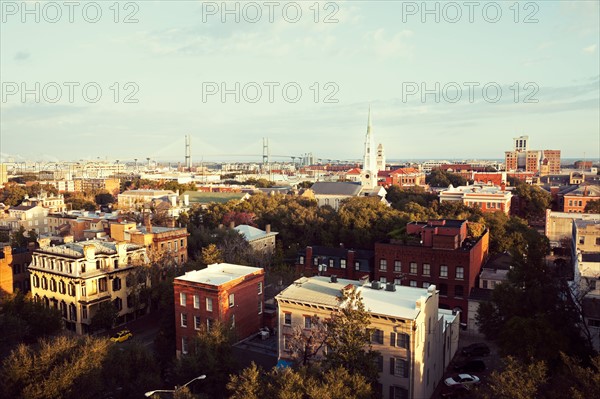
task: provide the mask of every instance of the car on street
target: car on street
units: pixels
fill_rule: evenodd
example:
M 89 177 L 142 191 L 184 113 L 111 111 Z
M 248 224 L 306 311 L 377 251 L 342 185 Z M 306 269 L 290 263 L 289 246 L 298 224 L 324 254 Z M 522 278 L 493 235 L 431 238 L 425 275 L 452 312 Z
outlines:
M 486 366 L 485 362 L 481 359 L 470 358 L 463 361 L 458 362 L 452 367 L 455 371 L 460 373 L 481 372 L 486 370 Z
M 457 376 L 451 377 L 448 378 L 444 380 L 444 382 L 446 386 L 464 385 L 472 385 L 477 384 L 481 381 L 480 380 L 477 376 L 470 374 L 458 374 Z
M 124 342 L 132 338 L 133 334 L 127 329 L 125 329 L 118 332 L 109 339 L 112 340 L 110 341 L 119 343 L 120 342 Z
M 490 354 L 490 350 L 489 346 L 484 343 L 474 343 L 463 348 L 461 352 L 464 355 L 469 357 L 476 356 L 486 356 Z

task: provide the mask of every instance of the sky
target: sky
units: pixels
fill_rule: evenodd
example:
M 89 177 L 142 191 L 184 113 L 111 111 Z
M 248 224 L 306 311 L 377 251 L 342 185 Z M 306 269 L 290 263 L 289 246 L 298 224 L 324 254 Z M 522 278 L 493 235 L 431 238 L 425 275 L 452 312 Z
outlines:
M 600 158 L 599 1 L 426 1 L 335 1 L 257 2 L 157 1 L 14 1 L 0 0 L 0 158 L 17 160 L 143 159 L 184 161 L 184 135 L 192 136 L 192 157 L 195 162 L 225 160 L 260 161 L 263 137 L 268 138 L 272 160 L 287 160 L 311 151 L 317 159 L 360 160 L 363 152 L 368 110 L 371 106 L 375 142 L 384 144 L 387 159 L 502 159 L 506 150 L 511 150 L 513 136 L 529 135 L 531 149 L 561 149 L 563 158 Z

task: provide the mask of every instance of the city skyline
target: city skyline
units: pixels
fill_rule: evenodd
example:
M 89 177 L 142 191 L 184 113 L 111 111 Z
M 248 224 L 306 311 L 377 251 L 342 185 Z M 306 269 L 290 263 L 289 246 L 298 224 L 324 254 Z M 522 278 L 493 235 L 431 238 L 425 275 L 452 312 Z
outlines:
M 295 23 L 293 13 L 273 13 L 274 23 L 268 21 L 265 7 L 257 24 L 250 21 L 255 15 L 241 5 L 230 15 L 224 14 L 219 2 L 142 2 L 118 12 L 102 2 L 102 19 L 92 24 L 76 11 L 73 24 L 64 19 L 52 24 L 50 12 L 40 8 L 40 22 L 3 8 L 0 47 L 0 68 L 2 72 L 2 104 L 0 128 L 0 158 L 47 160 L 150 157 L 157 160 L 183 160 L 185 134 L 193 137 L 192 159 L 212 161 L 238 154 L 260 155 L 262 137 L 270 138 L 271 154 L 298 155 L 310 152 L 322 159 L 360 160 L 369 104 L 372 108 L 375 141 L 384 145 L 389 159 L 502 159 L 514 136 L 530 135 L 532 148 L 561 150 L 563 158 L 598 160 L 600 136 L 598 37 L 598 2 L 519 3 L 516 9 L 505 3 L 483 2 L 469 21 L 467 8 L 458 22 L 452 22 L 456 12 L 438 3 L 437 16 L 419 8 L 420 2 L 374 2 L 348 1 L 302 4 L 302 17 Z M 96 104 L 85 99 L 80 88 L 87 84 L 101 88 L 102 96 Z M 501 15 L 495 22 L 492 6 L 482 13 L 485 4 L 499 4 Z M 68 101 L 68 82 L 76 82 L 73 102 Z M 289 101 L 298 87 L 303 91 L 297 103 Z M 59 100 L 53 104 L 58 86 L 62 91 Z M 268 98 L 271 87 L 274 95 L 272 103 Z M 494 98 L 498 86 L 503 95 Z M 252 104 L 259 89 L 261 98 Z M 290 88 L 287 98 L 282 88 Z M 23 88 L 37 93 L 24 94 Z M 136 23 L 122 23 L 128 18 Z

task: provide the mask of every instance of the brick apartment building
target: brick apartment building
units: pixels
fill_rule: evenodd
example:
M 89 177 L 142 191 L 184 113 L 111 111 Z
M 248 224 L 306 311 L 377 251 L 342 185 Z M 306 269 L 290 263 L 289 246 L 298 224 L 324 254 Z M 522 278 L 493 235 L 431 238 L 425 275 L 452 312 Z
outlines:
M 264 269 L 225 263 L 208 265 L 205 269 L 188 272 L 174 280 L 176 337 L 176 350 L 177 356 L 187 353 L 189 340 L 196 334 L 203 324 L 209 328 L 215 320 L 234 325 L 237 340 L 242 340 L 259 331 L 263 324 L 264 296 Z
M 439 195 L 440 203 L 450 201 L 457 201 L 461 202 L 467 206 L 474 207 L 478 207 L 483 212 L 494 212 L 501 211 L 508 215 L 510 213 L 511 205 L 512 193 L 506 190 L 505 184 L 499 186 L 489 185 L 476 184 L 472 185 L 453 187 L 451 184 L 448 189 L 441 191 Z
M 303 251 L 298 253 L 296 264 L 296 269 L 297 273 L 308 277 L 320 275 L 325 276 L 335 275 L 339 278 L 358 280 L 366 276 L 371 280 L 373 279 L 374 251 L 370 250 L 364 250 L 328 247 L 320 246 L 309 246 Z
M 13 293 L 18 290 L 25 293 L 30 291 L 30 287 L 28 266 L 32 259 L 32 252 L 35 247 L 33 244 L 30 248 L 12 248 L 9 244 L 0 249 L 0 298 L 6 295 Z
M 427 222 L 411 222 L 407 224 L 407 238 L 403 240 L 391 240 L 388 243 L 375 243 L 375 279 L 385 283 L 392 282 L 396 285 L 426 288 L 434 283 L 440 292 L 440 308 L 457 309 L 462 311 L 461 319 L 464 323 L 468 317 L 468 297 L 472 288 L 476 286 L 476 280 L 482 266 L 488 255 L 489 235 L 487 230 L 479 238 L 469 237 L 467 233 L 467 221 L 459 220 L 431 220 Z

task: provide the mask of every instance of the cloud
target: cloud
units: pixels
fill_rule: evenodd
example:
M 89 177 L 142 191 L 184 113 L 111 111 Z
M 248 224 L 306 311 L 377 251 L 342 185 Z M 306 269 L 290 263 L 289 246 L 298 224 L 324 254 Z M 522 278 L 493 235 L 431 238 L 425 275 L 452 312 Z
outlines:
M 376 55 L 381 58 L 402 57 L 406 57 L 412 55 L 412 46 L 408 44 L 408 38 L 413 37 L 413 32 L 409 30 L 403 30 L 393 35 L 388 35 L 383 28 L 378 29 L 378 30 L 370 32 L 365 35 L 367 42 L 367 46 L 371 46 Z
M 16 61 L 24 61 L 30 58 L 30 52 L 20 51 L 15 54 L 14 59 Z
M 597 49 L 597 45 L 595 44 L 594 44 L 587 47 L 583 48 L 583 52 L 590 54 L 594 54 L 595 53 Z

